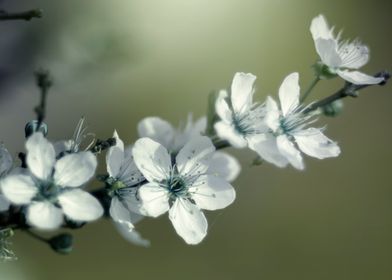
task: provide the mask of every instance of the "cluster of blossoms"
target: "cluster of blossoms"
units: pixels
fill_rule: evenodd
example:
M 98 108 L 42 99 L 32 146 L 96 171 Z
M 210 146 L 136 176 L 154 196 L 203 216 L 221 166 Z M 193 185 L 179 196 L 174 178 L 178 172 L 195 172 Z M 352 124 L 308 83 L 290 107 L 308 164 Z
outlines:
M 340 153 L 339 145 L 324 135 L 324 128 L 312 127 L 322 111 L 313 103 L 305 105 L 301 96 L 298 73 L 292 73 L 284 79 L 278 91 L 279 104 L 269 95 L 264 103 L 253 103 L 256 76 L 249 73 L 235 73 L 230 90 L 221 90 L 215 100 L 208 118 L 204 117 L 194 122 L 191 114 L 184 126 L 177 128 L 159 117 L 148 117 L 139 122 L 138 129 L 139 139 L 132 145 L 126 146 L 116 131 L 107 146 L 106 161 L 107 174 L 96 178 L 105 184 L 101 189 L 88 192 L 85 186 L 95 175 L 98 162 L 96 154 L 104 149 L 95 149 L 94 142 L 83 150 L 82 143 L 86 136 L 83 121 L 79 122 L 73 139 L 52 143 L 46 137 L 46 133 L 37 125 L 32 133 L 27 133 L 26 152 L 20 167 L 14 167 L 13 158 L 4 146 L 0 146 L 0 213 L 18 212 L 24 219 L 21 224 L 9 222 L 12 228 L 52 230 L 62 227 L 79 226 L 98 219 L 104 215 L 112 219 L 116 227 L 127 240 L 142 246 L 148 246 L 149 242 L 136 229 L 136 224 L 145 217 L 158 217 L 167 212 L 175 231 L 187 244 L 199 244 L 205 237 L 209 228 L 203 210 L 221 210 L 234 202 L 237 193 L 231 184 L 240 173 L 241 167 L 237 159 L 230 154 L 217 150 L 225 147 L 248 148 L 257 153 L 258 158 L 282 168 L 290 165 L 299 170 L 304 170 L 303 154 L 319 159 L 337 157 Z M 340 42 L 328 26 L 324 17 L 320 15 L 312 21 L 311 31 L 320 60 L 316 65 L 316 80 L 340 76 L 350 85 L 364 86 L 386 82 L 386 77 L 372 77 L 354 70 L 365 64 L 369 57 L 368 48 L 357 41 Z

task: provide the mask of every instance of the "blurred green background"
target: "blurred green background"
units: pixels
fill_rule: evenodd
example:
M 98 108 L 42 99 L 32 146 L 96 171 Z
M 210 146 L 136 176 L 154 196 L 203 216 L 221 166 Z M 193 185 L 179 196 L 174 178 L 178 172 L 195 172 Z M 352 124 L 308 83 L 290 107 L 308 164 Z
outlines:
M 251 72 L 258 76 L 256 99 L 263 100 L 267 94 L 275 95 L 283 77 L 294 71 L 300 72 L 301 84 L 304 89 L 312 79 L 311 65 L 317 59 L 309 29 L 311 19 L 320 13 L 325 14 L 330 23 L 344 29 L 343 38 L 359 37 L 370 46 L 372 57 L 364 71 L 370 73 L 391 68 L 392 1 L 320 1 L 182 0 L 102 0 L 90 1 L 17 0 L 0 2 L 0 7 L 16 10 L 40 7 L 45 11 L 44 19 L 30 22 L 5 22 L 0 24 L 0 117 L 1 139 L 14 154 L 23 149 L 23 125 L 33 117 L 32 108 L 39 100 L 32 73 L 39 66 L 50 68 L 55 78 L 55 85 L 49 99 L 48 123 L 52 140 L 70 137 L 80 116 L 86 116 L 90 130 L 102 138 L 109 137 L 116 128 L 127 143 L 135 142 L 137 121 L 146 116 L 156 115 L 177 124 L 191 111 L 197 117 L 205 113 L 207 95 L 211 90 L 228 87 L 235 72 L 240 71 Z M 144 220 L 137 228 L 153 242 L 150 249 L 135 247 L 122 239 L 109 221 L 100 221 L 75 232 L 76 241 L 74 252 L 69 256 L 57 255 L 44 245 L 20 232 L 13 239 L 13 247 L 19 258 L 18 262 L 0 264 L 0 280 L 127 279 L 295 279 L 302 280 L 357 279 L 392 279 L 392 236 L 391 111 L 392 93 L 390 85 L 384 87 L 374 87 L 362 92 L 359 99 L 346 99 L 344 113 L 337 119 L 322 118 L 320 125 L 328 124 L 328 136 L 339 142 L 343 152 L 339 158 L 321 161 L 306 158 L 307 170 L 299 173 L 291 168 L 280 169 L 268 164 L 258 167 L 249 167 L 254 154 L 246 151 L 232 151 L 241 160 L 243 171 L 236 183 L 237 201 L 225 210 L 209 214 L 209 234 L 203 243 L 196 247 L 188 246 L 176 235 L 167 217 Z M 316 99 L 330 94 L 342 85 L 341 79 L 321 83 L 311 98 Z

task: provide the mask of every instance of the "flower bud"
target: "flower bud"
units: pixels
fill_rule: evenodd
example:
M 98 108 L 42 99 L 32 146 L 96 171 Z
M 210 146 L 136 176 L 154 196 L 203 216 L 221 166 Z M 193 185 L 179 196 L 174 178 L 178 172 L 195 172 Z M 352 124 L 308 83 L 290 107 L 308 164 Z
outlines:
M 335 101 L 322 107 L 322 111 L 325 116 L 331 117 L 335 117 L 339 115 L 343 111 L 344 105 L 342 100 L 335 100 Z
M 48 127 L 45 123 L 41 123 L 39 130 L 38 127 L 38 122 L 37 120 L 33 120 L 29 122 L 28 122 L 25 127 L 25 137 L 27 138 L 33 134 L 34 132 L 39 131 L 41 132 L 46 136 L 48 132 Z
M 73 236 L 69 234 L 65 233 L 64 234 L 60 234 L 51 238 L 48 243 L 52 249 L 58 253 L 63 254 L 69 254 L 72 250 L 73 240 Z

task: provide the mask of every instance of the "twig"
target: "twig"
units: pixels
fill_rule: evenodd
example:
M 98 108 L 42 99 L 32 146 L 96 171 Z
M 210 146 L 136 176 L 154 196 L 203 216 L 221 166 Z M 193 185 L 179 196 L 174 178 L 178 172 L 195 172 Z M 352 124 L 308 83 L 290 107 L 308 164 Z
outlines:
M 0 11 L 0 21 L 13 20 L 22 20 L 29 21 L 33 19 L 34 18 L 42 18 L 43 14 L 42 10 L 38 9 L 34 9 L 32 10 L 21 12 L 11 13 L 4 11 Z

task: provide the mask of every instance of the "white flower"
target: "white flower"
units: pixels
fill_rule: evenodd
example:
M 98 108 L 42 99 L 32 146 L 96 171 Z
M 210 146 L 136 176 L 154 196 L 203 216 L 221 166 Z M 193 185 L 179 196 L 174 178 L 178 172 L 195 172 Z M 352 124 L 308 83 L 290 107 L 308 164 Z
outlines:
M 304 166 L 300 151 L 310 156 L 320 159 L 331 157 L 337 157 L 340 153 L 340 149 L 335 142 L 333 142 L 322 133 L 322 129 L 316 128 L 304 128 L 314 121 L 314 115 L 307 115 L 303 113 L 303 107 L 299 105 L 299 100 L 300 90 L 298 73 L 293 73 L 286 77 L 279 89 L 280 109 L 275 101 L 271 97 L 267 97 L 265 122 L 271 131 L 252 138 L 250 145 L 263 159 L 280 167 L 284 167 L 289 163 L 296 168 L 302 170 Z
M 110 215 L 115 223 L 117 228 L 125 238 L 136 245 L 145 246 L 149 246 L 149 241 L 142 238 L 142 237 L 134 228 L 134 224 L 143 218 L 142 213 L 144 213 L 137 193 L 139 184 L 145 180 L 143 176 L 137 168 L 133 160 L 132 151 L 132 147 L 124 148 L 124 144 L 115 130 L 113 137 L 116 139 L 116 145 L 110 147 L 106 156 L 107 170 L 109 177 L 106 181 L 109 189 L 109 195 L 112 197 L 109 211 Z
M 316 50 L 323 64 L 327 66 L 330 73 L 339 75 L 340 77 L 349 82 L 358 85 L 380 84 L 385 78 L 376 78 L 354 70 L 359 69 L 367 63 L 369 59 L 369 51 L 368 47 L 364 45 L 357 40 L 340 42 L 340 33 L 336 38 L 333 33 L 333 28 L 329 28 L 325 18 L 322 14 L 313 19 L 310 28 L 315 44 Z
M 249 146 L 249 140 L 256 135 L 266 131 L 266 127 L 263 121 L 265 113 L 263 105 L 258 105 L 253 103 L 253 99 L 254 89 L 253 85 L 257 77 L 249 73 L 236 73 L 233 79 L 231 87 L 230 96 L 223 90 L 220 92 L 216 102 L 216 112 L 221 120 L 217 122 L 214 126 L 218 136 L 223 139 L 228 141 L 233 147 L 242 148 Z
M 13 161 L 12 157 L 8 151 L 4 146 L 3 144 L 0 144 L 0 179 L 5 177 L 10 171 L 13 165 Z M 10 203 L 4 196 L 4 195 L 0 193 L 0 212 L 6 211 L 9 209 Z
M 103 209 L 97 199 L 88 193 L 78 188 L 87 182 L 94 174 L 97 164 L 96 157 L 90 152 L 84 152 L 69 154 L 57 160 L 54 147 L 41 133 L 37 132 L 28 138 L 26 145 L 27 154 L 26 161 L 30 172 L 25 172 L 16 174 L 12 174 L 1 180 L 0 185 L 2 191 L 6 198 L 14 204 L 19 205 L 25 205 L 27 208 L 26 214 L 27 222 L 31 225 L 41 229 L 56 229 L 63 223 L 63 214 L 69 219 L 82 222 L 97 220 L 103 213 Z
M 147 137 L 161 144 L 171 153 L 178 153 L 180 149 L 184 147 L 185 144 L 195 137 L 203 135 L 206 129 L 206 118 L 202 117 L 195 122 L 193 122 L 192 114 L 189 114 L 186 125 L 183 129 L 179 128 L 179 129 L 174 128 L 170 123 L 157 117 L 148 117 L 140 121 L 138 125 L 138 132 L 140 137 Z M 214 153 L 210 161 L 208 173 L 220 176 L 230 182 L 234 181 L 240 173 L 241 167 L 237 159 L 226 153 L 218 151 Z
M 207 221 L 201 209 L 212 210 L 222 209 L 231 204 L 235 198 L 235 192 L 232 186 L 220 177 L 212 175 L 207 173 L 209 162 L 215 149 L 208 137 L 197 136 L 192 139 L 180 150 L 174 159 L 164 146 L 148 138 L 142 138 L 137 141 L 133 149 L 134 160 L 137 166 L 149 183 L 142 185 L 139 190 L 140 197 L 144 208 L 149 216 L 157 217 L 169 210 L 169 217 L 177 233 L 189 244 L 196 244 L 202 241 L 207 233 Z

